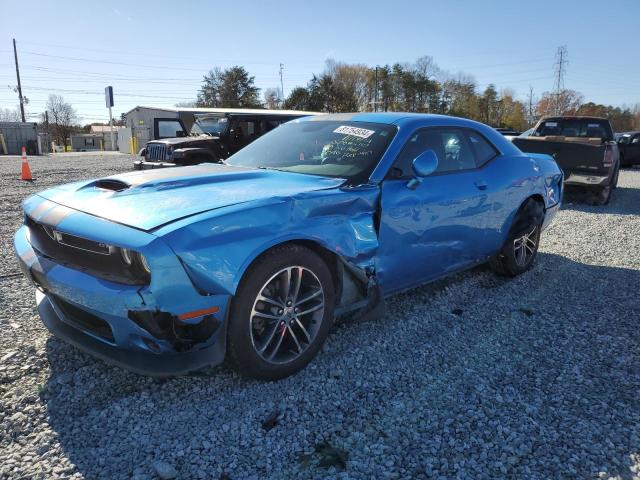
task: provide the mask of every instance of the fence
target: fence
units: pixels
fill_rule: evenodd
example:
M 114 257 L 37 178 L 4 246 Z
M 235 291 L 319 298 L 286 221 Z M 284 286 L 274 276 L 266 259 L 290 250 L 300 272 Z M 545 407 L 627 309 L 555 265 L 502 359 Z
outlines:
M 38 140 L 37 123 L 0 122 L 0 132 L 4 139 L 4 146 L 6 146 L 6 153 L 3 149 L 3 144 L 0 142 L 0 153 L 15 155 L 19 155 L 23 146 L 25 146 L 29 155 L 36 155 L 40 153 L 38 149 Z

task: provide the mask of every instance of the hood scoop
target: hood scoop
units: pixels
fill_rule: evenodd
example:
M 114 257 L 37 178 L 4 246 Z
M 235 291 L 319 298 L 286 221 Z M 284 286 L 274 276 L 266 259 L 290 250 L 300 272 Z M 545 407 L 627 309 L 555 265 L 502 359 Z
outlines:
M 118 192 L 125 190 L 131 187 L 131 185 L 123 181 L 116 179 L 106 178 L 104 179 L 100 179 L 87 185 L 82 188 L 91 188 L 91 187 L 102 190 Z

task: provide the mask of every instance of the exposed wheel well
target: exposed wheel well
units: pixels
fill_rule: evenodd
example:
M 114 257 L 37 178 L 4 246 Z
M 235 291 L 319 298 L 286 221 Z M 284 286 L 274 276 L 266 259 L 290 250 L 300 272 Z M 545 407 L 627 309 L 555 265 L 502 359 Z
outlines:
M 342 287 L 343 277 L 342 272 L 343 268 L 341 263 L 336 254 L 318 243 L 311 240 L 299 239 L 301 240 L 293 240 L 277 244 L 264 251 L 254 259 L 245 271 L 249 269 L 259 258 L 276 248 L 283 247 L 281 246 L 294 244 L 306 247 L 321 257 L 330 270 L 336 291 L 336 298 L 340 298 L 342 291 Z
M 522 202 L 513 219 L 510 231 L 519 229 L 521 223 L 525 223 L 534 216 L 541 225 L 543 221 L 545 213 L 545 205 L 543 197 L 537 193 L 528 197 Z M 532 207 L 531 201 L 535 202 Z

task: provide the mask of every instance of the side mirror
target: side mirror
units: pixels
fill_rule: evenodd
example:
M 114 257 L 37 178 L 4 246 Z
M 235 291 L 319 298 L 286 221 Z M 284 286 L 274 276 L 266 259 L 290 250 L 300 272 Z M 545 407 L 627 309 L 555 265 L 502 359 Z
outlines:
M 413 160 L 412 167 L 415 176 L 407 183 L 407 187 L 413 190 L 419 186 L 425 177 L 426 177 L 433 173 L 437 168 L 438 164 L 438 160 L 437 156 L 433 150 L 426 150 Z

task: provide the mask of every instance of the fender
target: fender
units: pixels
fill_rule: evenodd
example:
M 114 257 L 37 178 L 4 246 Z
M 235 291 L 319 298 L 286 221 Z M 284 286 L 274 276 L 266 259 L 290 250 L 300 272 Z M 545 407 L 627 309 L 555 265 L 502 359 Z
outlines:
M 200 290 L 214 294 L 222 293 L 233 295 L 245 271 L 256 258 L 267 250 L 279 244 L 291 241 L 310 241 L 335 254 L 350 264 L 362 270 L 375 270 L 375 256 L 378 246 L 377 232 L 374 225 L 374 219 L 379 191 L 378 186 L 369 186 L 361 190 L 336 188 L 305 193 L 289 198 L 274 198 L 259 202 L 238 204 L 190 218 L 188 222 L 169 225 L 153 233 L 163 238 L 178 256 L 190 277 Z

